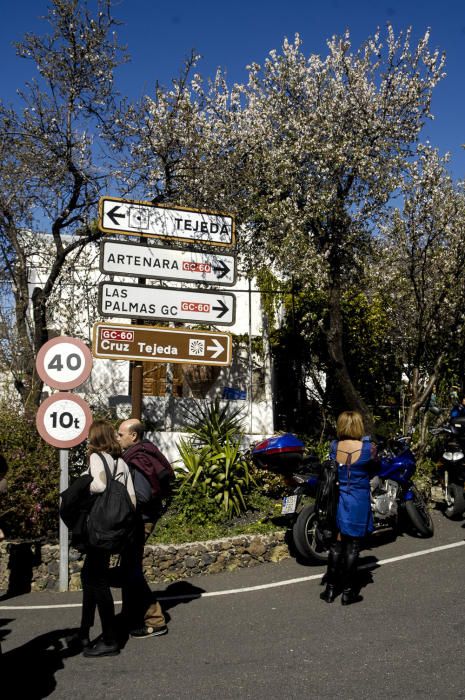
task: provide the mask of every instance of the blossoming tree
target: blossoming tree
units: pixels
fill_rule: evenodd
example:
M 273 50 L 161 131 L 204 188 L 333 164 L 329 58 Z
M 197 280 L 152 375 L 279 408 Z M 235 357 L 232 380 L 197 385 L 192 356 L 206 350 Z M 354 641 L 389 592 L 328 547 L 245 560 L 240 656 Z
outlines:
M 53 307 L 50 303 L 60 276 L 71 269 L 68 260 L 99 235 L 95 228 L 96 202 L 105 189 L 112 168 L 101 154 L 102 136 L 115 111 L 112 75 L 122 56 L 113 31 L 115 23 L 111 15 L 109 0 L 99 0 L 97 14 L 93 17 L 79 0 L 52 0 L 47 18 L 51 33 L 42 35 L 28 34 L 17 46 L 18 54 L 36 65 L 38 73 L 18 95 L 23 107 L 0 105 L 0 248 L 2 263 L 2 289 L 1 308 L 3 320 L 13 325 L 14 333 L 2 343 L 3 364 L 10 368 L 23 403 L 33 406 L 39 402 L 42 384 L 35 371 L 35 355 L 46 340 Z M 47 232 L 53 241 L 53 251 L 43 283 L 35 287 L 31 294 L 28 286 L 31 257 L 37 253 L 36 245 L 31 245 L 30 233 Z M 63 234 L 78 234 L 72 241 Z

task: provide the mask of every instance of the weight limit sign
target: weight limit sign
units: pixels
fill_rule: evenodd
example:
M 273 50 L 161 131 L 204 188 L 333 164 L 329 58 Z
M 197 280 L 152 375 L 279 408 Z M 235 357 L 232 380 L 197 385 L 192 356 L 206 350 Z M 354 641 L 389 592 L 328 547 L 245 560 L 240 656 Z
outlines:
M 63 392 L 58 392 L 45 400 L 39 407 L 36 417 L 36 427 L 41 437 L 48 443 L 58 448 L 67 449 L 78 445 L 87 438 L 92 419 L 92 414 L 86 401 L 77 396 Z

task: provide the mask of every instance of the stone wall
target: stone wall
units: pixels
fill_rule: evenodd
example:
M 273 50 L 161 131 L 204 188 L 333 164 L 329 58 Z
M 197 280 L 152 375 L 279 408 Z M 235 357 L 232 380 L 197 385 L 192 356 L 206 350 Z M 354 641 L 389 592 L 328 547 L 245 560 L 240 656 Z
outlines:
M 203 542 L 189 543 L 178 545 L 146 545 L 144 557 L 144 568 L 147 580 L 152 583 L 176 581 L 196 575 L 211 574 L 252 566 L 265 561 L 276 562 L 289 557 L 289 552 L 284 540 L 284 532 L 279 532 L 269 535 L 244 535 Z M 25 593 L 31 591 L 58 590 L 59 566 L 59 546 L 43 544 L 33 541 L 27 542 L 4 542 L 0 544 L 0 590 L 14 594 Z M 83 563 L 83 556 L 75 550 L 71 549 L 69 555 L 70 590 L 80 590 L 80 573 Z

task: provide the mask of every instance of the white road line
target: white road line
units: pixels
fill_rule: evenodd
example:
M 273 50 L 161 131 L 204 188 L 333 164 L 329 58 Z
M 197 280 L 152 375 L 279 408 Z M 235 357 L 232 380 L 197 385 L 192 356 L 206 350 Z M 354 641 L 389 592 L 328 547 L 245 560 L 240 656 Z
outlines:
M 158 600 L 163 601 L 188 600 L 246 593 L 286 586 L 321 579 L 325 572 L 308 576 L 295 578 L 261 585 L 201 593 L 170 596 L 159 595 Z M 379 566 L 439 552 L 463 546 L 465 545 L 465 540 L 457 542 L 411 553 L 363 564 L 358 568 L 363 569 L 373 569 Z M 74 603 L 72 604 L 40 605 L 20 606 L 6 606 L 0 605 L 0 611 L 51 609 L 80 608 L 82 603 Z M 118 605 L 123 601 L 119 600 L 114 603 Z

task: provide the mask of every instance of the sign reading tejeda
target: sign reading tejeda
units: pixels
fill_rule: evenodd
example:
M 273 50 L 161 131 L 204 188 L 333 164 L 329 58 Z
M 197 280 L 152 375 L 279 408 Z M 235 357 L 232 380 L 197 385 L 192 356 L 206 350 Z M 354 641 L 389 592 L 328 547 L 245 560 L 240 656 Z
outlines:
M 170 206 L 103 196 L 99 202 L 99 228 L 102 232 L 170 239 L 187 242 L 192 242 L 220 246 L 233 246 L 235 242 L 235 225 L 233 217 L 224 213 L 205 210 L 196 210 L 185 207 L 174 207 Z

